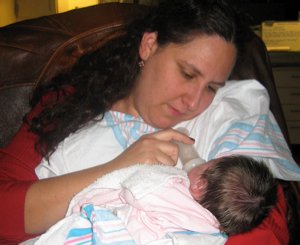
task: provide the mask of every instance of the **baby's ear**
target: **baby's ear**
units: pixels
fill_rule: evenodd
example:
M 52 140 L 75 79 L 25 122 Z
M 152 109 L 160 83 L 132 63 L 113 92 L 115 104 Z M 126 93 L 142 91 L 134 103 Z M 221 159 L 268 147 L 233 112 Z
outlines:
M 191 183 L 190 187 L 190 191 L 192 195 L 195 200 L 199 201 L 204 193 L 205 193 L 207 182 L 207 180 L 202 178 L 200 178 L 198 179 L 192 183 Z

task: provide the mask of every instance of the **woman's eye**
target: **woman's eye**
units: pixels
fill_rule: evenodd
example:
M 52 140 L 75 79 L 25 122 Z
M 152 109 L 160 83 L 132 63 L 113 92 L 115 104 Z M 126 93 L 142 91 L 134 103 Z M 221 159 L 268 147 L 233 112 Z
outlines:
M 194 75 L 183 71 L 182 70 L 182 74 L 185 78 L 190 80 L 194 78 Z
M 208 85 L 208 88 L 211 92 L 216 93 L 218 89 L 218 87 L 216 86 Z

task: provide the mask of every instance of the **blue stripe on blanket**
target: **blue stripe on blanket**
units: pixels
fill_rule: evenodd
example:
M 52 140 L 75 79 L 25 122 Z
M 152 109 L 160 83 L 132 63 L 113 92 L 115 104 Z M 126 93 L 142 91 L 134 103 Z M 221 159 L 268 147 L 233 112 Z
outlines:
M 143 135 L 153 132 L 157 131 L 158 130 L 154 128 L 147 124 L 143 122 L 141 118 L 119 112 L 113 112 L 109 111 L 105 113 L 104 117 L 107 126 L 111 127 L 115 136 L 115 137 L 123 149 L 125 149 L 130 145 L 137 140 Z
M 100 241 L 98 242 L 94 242 L 91 244 L 96 245 L 136 245 L 136 243 L 132 241 L 124 241 L 116 242 L 108 243 L 104 243 Z
M 277 163 L 283 167 L 284 168 L 290 171 L 300 174 L 300 169 L 297 165 L 291 164 L 288 160 L 280 159 L 276 159 Z
M 216 158 L 218 155 L 224 152 L 230 152 L 234 154 L 249 154 L 253 156 L 262 157 L 273 158 L 274 161 L 283 168 L 294 173 L 300 173 L 300 168 L 294 164 L 289 160 L 290 152 L 279 127 L 276 122 L 267 115 L 261 115 L 255 125 L 251 125 L 250 123 L 238 122 L 230 126 L 224 134 L 217 138 L 212 149 L 209 154 L 208 159 Z
M 277 123 L 278 122 L 274 122 L 273 119 L 272 121 L 268 114 L 264 114 L 259 117 L 259 120 L 268 122 L 267 123 L 266 126 L 270 125 L 268 126 L 272 127 L 272 130 L 277 133 L 281 133 L 280 134 L 282 133 L 280 128 Z
M 75 228 L 77 229 L 73 229 L 69 231 L 67 238 L 74 237 L 85 236 L 89 234 L 91 234 L 92 230 L 91 228 Z
M 75 245 L 83 244 L 106 245 L 136 245 L 126 228 L 122 221 L 108 209 L 97 207 L 92 204 L 87 204 L 82 207 L 81 212 L 80 218 L 87 222 L 80 222 L 80 227 L 76 227 L 76 222 L 75 227 L 71 228 L 68 234 L 66 244 Z M 82 227 L 83 225 L 87 227 Z
M 216 140 L 216 144 L 212 150 L 209 155 L 209 159 L 215 158 L 217 154 L 225 150 L 228 151 L 232 150 L 236 148 L 240 145 L 239 149 L 248 150 L 253 150 L 269 152 L 273 152 L 273 147 L 275 146 L 284 152 L 290 152 L 286 147 L 284 139 L 278 126 L 271 121 L 268 115 L 261 115 L 256 125 L 252 125 L 244 122 L 238 122 L 230 126 L 225 133 Z M 253 147 L 246 146 L 248 147 L 243 148 L 243 143 L 255 143 L 259 145 L 257 146 L 253 145 Z M 271 133 L 276 134 L 276 140 L 279 142 L 273 142 L 272 138 L 270 138 Z M 269 134 L 265 135 L 263 131 L 259 129 L 269 129 Z M 262 123 L 265 127 L 265 128 L 261 126 Z M 272 151 L 269 151 L 271 147 Z
M 176 234 L 181 234 L 194 236 L 201 235 L 209 235 L 217 237 L 220 237 L 218 236 L 225 238 L 225 239 L 229 237 L 224 233 L 219 232 L 217 233 L 208 233 L 198 232 L 190 231 L 186 230 L 188 231 L 183 231 L 173 232 Z
M 126 149 L 127 147 L 127 141 L 124 137 L 122 133 L 122 131 L 118 125 L 116 124 L 115 123 L 113 119 L 111 114 L 108 111 L 106 114 L 105 112 L 104 118 L 106 121 L 107 125 L 112 127 L 113 132 L 117 140 L 123 149 Z

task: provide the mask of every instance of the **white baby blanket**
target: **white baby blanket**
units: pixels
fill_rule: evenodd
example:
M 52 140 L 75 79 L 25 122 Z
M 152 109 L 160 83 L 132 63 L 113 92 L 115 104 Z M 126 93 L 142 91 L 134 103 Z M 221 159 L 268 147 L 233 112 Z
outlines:
M 191 137 L 196 139 L 195 146 L 201 157 L 206 160 L 236 154 L 248 155 L 264 161 L 277 179 L 300 181 L 300 169 L 294 160 L 278 125 L 269 109 L 269 97 L 267 91 L 260 83 L 255 80 L 245 80 L 243 81 L 228 81 L 225 87 L 221 88 L 212 103 L 206 111 L 199 116 L 192 120 L 181 123 L 175 127 L 183 127 L 189 130 Z
M 115 171 L 101 178 L 77 195 L 72 201 L 66 218 L 55 225 L 36 242 L 36 244 L 131 244 L 141 245 L 146 244 L 152 245 L 179 244 L 187 244 L 192 241 L 202 244 L 224 244 L 227 238 L 218 231 L 218 222 L 212 214 L 194 201 L 189 192 L 189 181 L 184 171 L 173 167 L 154 165 L 136 165 L 131 167 Z

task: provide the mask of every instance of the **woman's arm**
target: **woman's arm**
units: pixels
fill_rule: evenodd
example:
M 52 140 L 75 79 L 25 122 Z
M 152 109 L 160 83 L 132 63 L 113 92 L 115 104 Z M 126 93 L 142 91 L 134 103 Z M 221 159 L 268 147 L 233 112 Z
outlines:
M 101 176 L 114 170 L 115 166 L 113 162 L 73 173 L 47 179 L 40 180 L 32 184 L 28 189 L 25 200 L 25 209 L 24 214 L 25 232 L 31 234 L 37 234 L 45 232 L 48 228 L 64 217 L 69 204 L 74 195 L 78 192 Z
M 14 242 L 18 242 L 30 238 L 24 231 L 24 205 L 26 193 L 28 189 L 37 179 L 34 170 L 43 157 L 36 152 L 34 146 L 37 139 L 36 135 L 30 132 L 29 129 L 28 124 L 24 123 L 10 143 L 10 144 L 5 147 L 0 149 L 0 194 L 1 198 L 0 207 L 0 238 L 5 239 L 3 243 L 8 243 L 7 240 Z
M 144 136 L 138 141 L 130 146 L 124 153 L 109 163 L 67 175 L 38 181 L 35 173 L 35 169 L 43 157 L 35 151 L 35 144 L 37 141 L 37 136 L 29 131 L 28 123 L 23 125 L 10 144 L 5 148 L 0 150 L 0 194 L 2 198 L 0 217 L 0 225 L 1 227 L 0 236 L 15 239 L 19 241 L 29 238 L 25 233 L 34 234 L 43 232 L 53 224 L 63 217 L 70 201 L 74 194 L 91 183 L 96 179 L 113 170 L 128 166 L 137 163 L 160 163 L 173 165 L 177 162 L 178 151 L 177 146 L 171 142 L 172 139 L 191 144 L 193 141 L 188 137 L 173 130 L 165 130 L 150 135 Z M 29 121 L 41 108 L 37 108 L 29 115 Z
M 25 208 L 25 230 L 29 233 L 42 233 L 52 225 L 62 218 L 63 218 L 67 210 L 69 203 L 75 194 L 93 182 L 98 178 L 114 170 L 127 167 L 137 163 L 143 163 L 154 164 L 159 163 L 169 165 L 176 165 L 178 156 L 178 146 L 171 142 L 173 140 L 181 141 L 188 144 L 194 143 L 189 137 L 174 130 L 164 130 L 156 133 L 143 136 L 136 142 L 134 143 L 120 155 L 108 163 L 96 166 L 91 168 L 68 174 L 56 177 L 41 180 L 31 185 L 26 195 Z

